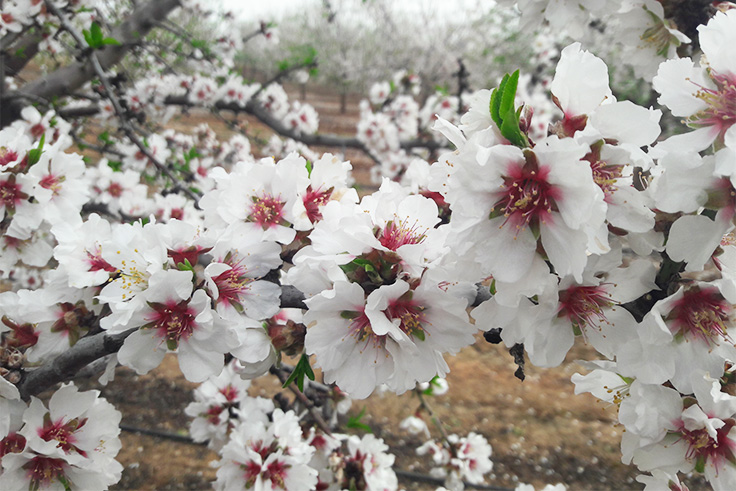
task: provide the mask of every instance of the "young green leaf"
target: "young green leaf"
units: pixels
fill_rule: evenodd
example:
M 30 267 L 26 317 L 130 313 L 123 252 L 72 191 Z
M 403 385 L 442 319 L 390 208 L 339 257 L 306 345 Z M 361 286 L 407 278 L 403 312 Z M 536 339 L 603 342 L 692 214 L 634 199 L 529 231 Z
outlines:
M 45 141 L 45 133 L 41 135 L 39 143 L 37 147 L 28 151 L 28 156 L 27 163 L 29 168 L 37 163 L 40 159 L 41 155 L 43 152 L 43 148 Z
M 315 380 L 315 375 L 309 363 L 309 358 L 306 354 L 302 354 L 301 358 L 290 375 L 281 387 L 286 388 L 290 383 L 295 382 L 300 391 L 303 392 L 304 382 L 304 377 L 306 377 L 313 381 Z
M 503 119 L 509 112 L 509 111 L 514 109 L 514 102 L 518 84 L 519 74 L 519 70 L 516 70 L 513 74 L 506 79 L 506 83 L 500 93 L 501 99 L 499 109 L 499 114 Z
M 500 129 L 502 135 L 514 145 L 520 148 L 524 148 L 529 147 L 529 142 L 525 134 L 521 130 L 519 124 L 522 107 L 521 107 L 515 112 L 512 105 L 504 119 Z
M 500 112 L 500 108 L 502 99 L 502 95 L 507 82 L 510 76 L 506 74 L 499 85 L 499 87 L 492 92 L 490 102 L 490 110 L 491 116 L 493 120 L 497 125 L 500 128 L 502 124 L 502 120 Z
M 91 30 L 90 30 L 93 41 L 99 46 L 101 45 L 103 37 L 101 28 L 98 22 L 93 22 L 91 26 Z
M 366 407 L 363 407 L 361 411 L 358 415 L 353 417 L 349 417 L 348 421 L 345 426 L 348 428 L 361 430 L 372 434 L 372 429 L 366 424 L 360 421 L 364 416 L 366 411 Z

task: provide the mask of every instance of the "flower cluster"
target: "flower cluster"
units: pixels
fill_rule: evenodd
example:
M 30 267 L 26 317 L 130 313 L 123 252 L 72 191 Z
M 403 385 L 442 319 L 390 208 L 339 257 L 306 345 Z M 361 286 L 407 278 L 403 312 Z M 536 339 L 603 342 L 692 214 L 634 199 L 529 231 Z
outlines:
M 114 459 L 122 445 L 118 437 L 121 414 L 96 391 L 80 392 L 74 385 L 65 385 L 55 392 L 49 401 L 47 408 L 41 400 L 34 397 L 27 408 L 18 401 L 6 401 L 3 413 L 5 431 L 0 427 L 0 457 L 2 461 L 2 471 L 0 475 L 0 487 L 9 490 L 40 489 L 104 489 L 120 480 L 122 466 Z

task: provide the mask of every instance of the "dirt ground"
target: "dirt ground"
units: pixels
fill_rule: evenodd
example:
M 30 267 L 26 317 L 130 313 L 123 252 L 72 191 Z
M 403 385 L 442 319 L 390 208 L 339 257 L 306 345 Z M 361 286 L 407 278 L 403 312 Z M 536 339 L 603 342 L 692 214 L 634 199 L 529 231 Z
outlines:
M 450 359 L 449 392 L 430 401 L 450 433 L 478 432 L 487 438 L 493 448 L 494 469 L 487 481 L 490 485 L 512 489 L 520 482 L 533 484 L 537 489 L 549 483 L 565 483 L 570 489 L 615 490 L 643 488 L 635 480 L 636 468 L 621 465 L 619 445 L 621 428 L 615 426 L 616 408 L 597 401 L 590 395 L 574 396 L 570 375 L 579 370 L 574 360 L 593 357 L 593 350 L 582 344 L 575 347 L 561 367 L 543 370 L 527 365 L 524 383 L 514 377 L 515 366 L 505 347 L 487 344 L 479 334 L 478 342 Z M 207 490 L 216 474 L 210 463 L 218 457 L 204 447 L 125 431 L 122 435 L 123 449 L 118 458 L 125 468 L 122 480 L 114 489 Z M 173 357 L 167 357 L 163 365 L 146 376 L 138 376 L 127 368 L 118 368 L 115 382 L 102 389 L 103 394 L 122 412 L 124 425 L 187 435 L 188 418 L 182 411 L 191 399 L 194 386 L 183 378 Z M 423 440 L 400 431 L 397 424 L 416 410 L 419 401 L 410 395 L 397 396 L 388 394 L 354 402 L 350 414 L 355 415 L 366 407 L 365 422 L 388 443 L 396 457 L 396 469 L 427 473 L 427 462 L 414 453 Z M 316 107 L 320 115 L 320 132 L 353 135 L 358 118 L 358 97 L 348 97 L 348 113 L 340 114 L 339 96 L 311 88 L 305 100 Z M 172 121 L 172 126 L 184 132 L 205 121 L 223 137 L 232 132 L 223 122 L 204 112 L 193 111 L 190 115 Z M 353 162 L 356 180 L 368 189 L 371 161 L 357 151 L 349 150 L 345 157 Z M 252 395 L 271 394 L 280 389 L 276 379 L 261 379 L 252 388 Z M 417 483 L 402 479 L 399 484 L 406 490 L 435 489 L 436 485 Z M 249 134 L 268 136 L 268 129 L 249 119 Z M 703 487 L 696 481 L 688 483 L 693 490 Z M 291 95 L 298 98 L 299 92 L 291 88 Z

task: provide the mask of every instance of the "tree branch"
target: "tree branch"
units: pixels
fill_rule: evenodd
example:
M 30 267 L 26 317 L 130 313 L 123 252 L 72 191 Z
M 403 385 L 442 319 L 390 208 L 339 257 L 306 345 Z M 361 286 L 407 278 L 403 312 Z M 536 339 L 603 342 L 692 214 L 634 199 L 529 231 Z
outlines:
M 101 333 L 80 339 L 76 344 L 50 362 L 34 370 L 24 372 L 23 376 L 17 387 L 23 400 L 29 400 L 31 396 L 36 395 L 57 384 L 72 379 L 82 368 L 98 359 L 110 354 L 116 353 L 122 346 L 125 339 L 138 328 L 133 328 L 122 333 L 114 334 Z
M 98 51 L 98 58 L 100 66 L 105 70 L 119 63 L 132 47 L 136 43 L 148 34 L 158 21 L 166 18 L 173 10 L 179 6 L 179 0 L 152 0 L 136 9 L 128 18 L 111 32 L 111 36 L 122 44 L 118 46 L 109 45 Z M 88 59 L 84 59 L 61 68 L 44 77 L 25 85 L 16 92 L 20 97 L 40 98 L 47 100 L 70 94 L 95 77 L 95 71 L 92 61 Z M 22 99 L 16 98 L 11 100 L 7 96 L 8 100 L 3 101 L 0 113 L 0 128 L 4 127 L 20 117 L 20 112 L 24 106 Z

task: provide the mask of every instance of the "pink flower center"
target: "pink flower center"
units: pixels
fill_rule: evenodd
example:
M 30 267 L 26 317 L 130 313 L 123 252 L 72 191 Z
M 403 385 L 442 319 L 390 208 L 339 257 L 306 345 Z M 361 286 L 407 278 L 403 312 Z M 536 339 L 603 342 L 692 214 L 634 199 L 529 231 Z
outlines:
M 93 251 L 84 250 L 87 257 L 86 259 L 89 266 L 89 271 L 96 271 L 103 270 L 111 273 L 118 271 L 106 261 L 102 258 L 101 253 L 101 248 L 99 245 L 95 245 Z
M 176 349 L 181 338 L 188 339 L 192 334 L 196 325 L 195 321 L 196 313 L 194 309 L 190 308 L 187 301 L 176 303 L 172 301 L 164 303 L 148 303 L 154 309 L 147 319 L 150 322 L 143 327 L 146 328 L 153 328 L 157 330 L 159 336 L 166 340 L 167 347 L 172 350 Z
M 252 487 L 255 483 L 257 478 L 261 472 L 261 465 L 252 460 L 247 463 L 240 466 L 243 470 L 246 483 L 246 488 Z
M 0 167 L 6 166 L 8 163 L 14 162 L 18 159 L 18 155 L 15 151 L 11 150 L 6 147 L 0 147 Z
M 74 451 L 85 457 L 87 456 L 86 452 L 78 448 L 74 445 L 77 441 L 74 433 L 85 425 L 87 421 L 86 417 L 80 420 L 73 419 L 65 423 L 62 418 L 54 422 L 51 421 L 49 412 L 44 415 L 44 426 L 38 429 L 38 436 L 46 442 L 53 440 L 58 441 L 57 448 L 61 448 L 64 452 L 68 454 Z
M 711 72 L 710 75 L 717 88 L 713 89 L 708 88 L 698 85 L 698 91 L 694 96 L 707 103 L 709 107 L 687 118 L 686 123 L 692 127 L 704 127 L 708 126 L 717 128 L 719 132 L 719 139 L 723 139 L 725 133 L 736 121 L 736 82 L 732 81 L 728 77 Z
M 234 387 L 231 385 L 227 385 L 224 389 L 220 389 L 220 393 L 225 397 L 227 401 L 231 402 L 235 401 L 238 397 L 238 390 Z
M 56 481 L 61 482 L 69 482 L 64 469 L 69 465 L 62 459 L 58 459 L 40 456 L 36 456 L 23 466 L 23 469 L 26 470 L 26 477 L 30 482 L 29 489 L 45 489 L 49 487 L 51 483 Z
M 52 174 L 48 174 L 40 180 L 40 184 L 43 188 L 52 190 L 54 195 L 58 195 L 61 189 L 61 183 L 64 182 L 65 178 L 64 176 L 57 176 Z
M 5 180 L 0 181 L 0 202 L 6 207 L 11 210 L 14 210 L 16 205 L 28 198 L 27 194 L 21 191 L 21 187 L 15 182 L 15 176 L 11 176 Z
M 425 314 L 425 307 L 410 299 L 406 299 L 402 296 L 398 299 L 391 301 L 388 307 L 384 312 L 389 319 L 398 319 L 400 329 L 407 335 L 424 342 L 426 334 L 423 324 L 427 322 Z M 344 311 L 340 314 L 343 318 L 352 320 L 347 331 L 358 342 L 372 342 L 374 347 L 384 347 L 386 335 L 376 335 L 373 331 L 369 319 L 363 309 L 354 311 Z
M 313 190 L 311 184 L 307 189 L 307 191 L 303 198 L 303 203 L 307 213 L 307 215 L 311 223 L 314 223 L 322 219 L 321 207 L 325 205 L 329 200 L 333 191 L 333 187 L 325 191 L 321 191 L 321 187 L 317 190 Z
M 557 210 L 555 199 L 559 198 L 559 191 L 547 181 L 549 169 L 545 167 L 540 168 L 535 155 L 531 152 L 525 152 L 526 161 L 523 166 L 513 163 L 508 170 L 508 175 L 504 177 L 502 195 L 491 210 L 490 219 L 502 215 L 506 217 L 503 225 L 510 222 L 517 229 L 517 233 L 528 226 L 537 228 L 540 222 L 544 222 L 547 216 Z
M 617 180 L 621 178 L 623 166 L 611 164 L 601 159 L 601 149 L 605 141 L 601 140 L 591 146 L 591 151 L 582 159 L 589 162 L 592 172 L 593 180 L 601 189 L 604 193 L 606 201 L 610 201 L 610 199 L 617 189 Z
M 121 196 L 123 192 L 123 188 L 120 184 L 116 182 L 113 182 L 108 186 L 107 191 L 111 196 L 115 197 L 119 197 Z
M 341 314 L 342 317 L 351 320 L 348 330 L 349 334 L 358 342 L 366 341 L 367 342 L 373 341 L 374 346 L 383 345 L 383 336 L 379 336 L 374 334 L 368 318 L 363 309 L 355 311 L 343 311 Z
M 716 439 L 713 439 L 705 428 L 689 431 L 683 427 L 680 431 L 682 440 L 689 446 L 685 456 L 689 460 L 697 460 L 701 465 L 708 462 L 715 466 L 717 472 L 722 465 L 728 462 L 732 462 L 736 457 L 736 443 L 728 436 L 731 430 L 736 423 L 733 419 L 726 419 L 724 426 L 716 430 Z
M 10 433 L 7 437 L 0 441 L 0 459 L 9 453 L 21 453 L 25 448 L 26 444 L 26 440 L 24 436 L 20 434 L 16 433 Z
M 585 327 L 594 327 L 598 326 L 602 323 L 608 323 L 605 315 L 604 310 L 613 306 L 614 304 L 611 300 L 610 295 L 602 285 L 597 286 L 573 286 L 559 293 L 559 306 L 557 316 L 566 318 L 575 326 L 581 329 Z
M 287 471 L 292 466 L 278 460 L 275 460 L 268 465 L 265 472 L 263 474 L 264 479 L 271 480 L 273 489 L 279 488 L 286 489 L 285 480 L 287 476 Z
M 281 224 L 283 220 L 283 208 L 285 203 L 279 199 L 273 197 L 265 192 L 262 197 L 252 197 L 251 213 L 248 218 L 248 220 L 256 223 L 266 230 Z
M 716 288 L 705 288 L 695 287 L 685 291 L 684 296 L 675 302 L 673 307 L 666 320 L 671 320 L 670 329 L 675 337 L 691 339 L 699 339 L 710 345 L 722 339 L 728 341 L 727 327 L 730 320 L 732 309 L 731 305 L 725 300 Z
M 426 317 L 424 313 L 425 308 L 413 300 L 406 300 L 402 297 L 389 303 L 389 307 L 385 312 L 390 319 L 398 319 L 400 322 L 399 328 L 409 336 L 423 340 L 425 339 L 425 331 L 422 326 L 426 321 Z
M 422 242 L 426 237 L 416 221 L 412 226 L 400 220 L 399 220 L 397 221 L 389 221 L 386 225 L 383 230 L 377 238 L 382 245 L 390 250 L 395 251 L 400 247 L 407 244 L 417 244 Z
M 205 416 L 210 424 L 215 425 L 219 424 L 220 420 L 219 415 L 224 411 L 225 407 L 223 406 L 211 406 L 207 411 Z
M 228 258 L 223 261 L 232 268 L 222 273 L 213 279 L 218 289 L 219 295 L 217 301 L 218 303 L 227 302 L 236 309 L 241 308 L 241 296 L 250 292 L 250 284 L 254 279 L 247 276 L 248 272 L 247 267 L 240 261 L 232 263 Z
M 170 218 L 173 219 L 182 220 L 184 217 L 184 210 L 180 208 L 172 208 L 171 212 L 170 213 Z

